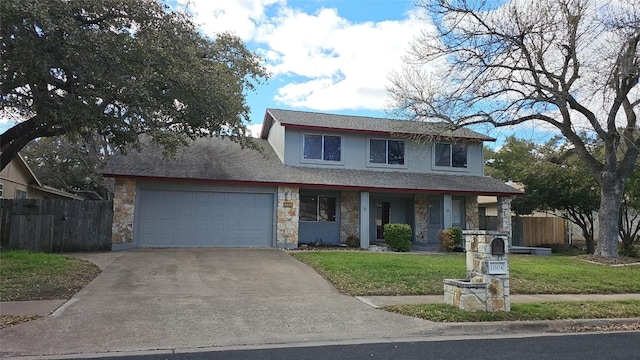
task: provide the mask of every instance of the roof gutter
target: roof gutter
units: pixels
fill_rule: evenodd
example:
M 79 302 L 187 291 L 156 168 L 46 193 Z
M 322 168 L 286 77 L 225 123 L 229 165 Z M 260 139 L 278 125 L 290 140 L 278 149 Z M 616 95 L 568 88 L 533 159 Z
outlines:
M 406 136 L 419 135 L 421 134 L 398 132 L 392 132 L 371 130 L 340 128 L 325 127 L 321 126 L 305 125 L 287 123 L 281 122 L 280 124 L 285 127 L 296 129 L 316 131 L 327 131 L 334 132 L 353 133 L 360 134 L 383 135 L 387 136 L 394 135 L 404 135 Z M 433 136 L 437 139 L 449 139 L 453 138 L 457 139 L 475 141 L 484 141 L 495 142 L 497 139 L 488 137 L 484 138 L 466 137 L 448 136 L 433 134 Z
M 514 188 L 514 192 L 501 192 L 458 190 L 424 189 L 381 187 L 358 186 L 348 185 L 312 184 L 306 183 L 284 182 L 256 181 L 236 180 L 201 179 L 183 178 L 156 177 L 152 176 L 128 175 L 103 173 L 103 177 L 107 177 L 117 179 L 126 179 L 146 181 L 157 181 L 186 182 L 206 184 L 248 185 L 261 186 L 287 186 L 320 189 L 345 190 L 354 191 L 367 191 L 405 193 L 447 194 L 462 195 L 479 195 L 490 196 L 511 197 L 522 196 L 524 193 Z

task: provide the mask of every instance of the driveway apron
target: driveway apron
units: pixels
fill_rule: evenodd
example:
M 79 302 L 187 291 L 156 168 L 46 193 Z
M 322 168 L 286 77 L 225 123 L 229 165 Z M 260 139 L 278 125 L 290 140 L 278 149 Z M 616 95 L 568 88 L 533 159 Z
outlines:
M 22 355 L 44 355 L 156 350 L 161 349 L 187 349 L 207 347 L 391 338 L 418 336 L 429 333 L 435 327 L 430 322 L 374 309 L 353 298 L 340 293 L 318 274 L 283 251 L 268 249 L 209 249 L 141 249 L 126 251 L 105 267 L 103 273 L 68 302 L 52 314 L 43 318 L 0 330 L 0 347 L 3 356 Z

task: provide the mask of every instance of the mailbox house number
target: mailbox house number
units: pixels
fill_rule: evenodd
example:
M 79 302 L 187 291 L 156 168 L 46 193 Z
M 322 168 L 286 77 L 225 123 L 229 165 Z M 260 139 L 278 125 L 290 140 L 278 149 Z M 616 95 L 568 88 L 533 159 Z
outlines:
M 489 274 L 493 275 L 506 274 L 507 274 L 507 262 L 505 261 L 489 261 L 488 266 Z

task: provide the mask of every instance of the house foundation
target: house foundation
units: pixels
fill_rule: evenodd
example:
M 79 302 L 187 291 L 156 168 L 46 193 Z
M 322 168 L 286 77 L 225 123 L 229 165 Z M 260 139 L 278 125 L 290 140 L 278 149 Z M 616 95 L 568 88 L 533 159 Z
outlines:
M 480 230 L 463 230 L 466 244 L 466 259 L 467 279 L 444 279 L 444 302 L 461 310 L 473 312 L 480 311 L 494 312 L 503 311 L 510 311 L 509 278 L 508 249 L 508 238 L 506 233 Z

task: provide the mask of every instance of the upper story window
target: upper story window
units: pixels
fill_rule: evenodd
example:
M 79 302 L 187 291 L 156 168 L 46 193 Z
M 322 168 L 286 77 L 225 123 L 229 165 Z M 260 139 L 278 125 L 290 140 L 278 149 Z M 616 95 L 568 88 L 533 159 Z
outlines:
M 434 148 L 435 158 L 435 166 L 444 167 L 467 168 L 467 145 L 463 144 L 436 143 Z
M 313 195 L 300 195 L 300 206 L 299 221 L 323 221 L 336 222 L 336 197 L 331 196 Z
M 369 139 L 369 162 L 373 164 L 405 165 L 405 146 L 404 141 L 396 140 Z
M 341 136 L 324 135 L 304 134 L 303 156 L 305 160 L 341 161 Z

